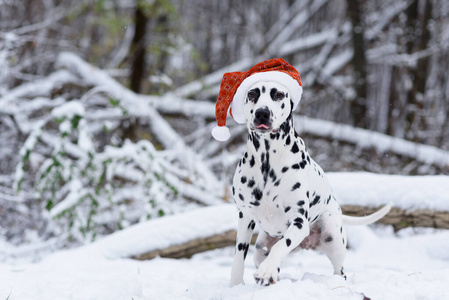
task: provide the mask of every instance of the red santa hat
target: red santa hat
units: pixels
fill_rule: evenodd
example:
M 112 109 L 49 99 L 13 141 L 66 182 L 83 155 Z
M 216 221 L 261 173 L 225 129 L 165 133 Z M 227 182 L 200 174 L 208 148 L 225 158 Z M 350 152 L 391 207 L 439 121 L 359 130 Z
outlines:
M 219 141 L 225 141 L 229 139 L 230 135 L 229 129 L 225 126 L 227 115 L 229 109 L 231 115 L 237 123 L 242 124 L 246 123 L 246 118 L 243 112 L 243 105 L 248 89 L 257 82 L 263 81 L 276 82 L 285 86 L 288 90 L 294 105 L 293 110 L 297 107 L 300 101 L 302 93 L 302 86 L 299 72 L 292 66 L 282 59 L 276 58 L 260 62 L 246 72 L 236 72 L 224 73 L 217 101 L 215 113 L 218 126 L 214 127 L 211 133 L 214 138 Z

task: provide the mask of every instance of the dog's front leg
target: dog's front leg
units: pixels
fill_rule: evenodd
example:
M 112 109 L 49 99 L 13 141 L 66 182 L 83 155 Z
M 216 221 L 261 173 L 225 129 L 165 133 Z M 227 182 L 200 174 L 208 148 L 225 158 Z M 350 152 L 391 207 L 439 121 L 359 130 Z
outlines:
M 242 212 L 239 212 L 237 235 L 234 260 L 232 266 L 230 286 L 232 286 L 240 284 L 244 284 L 243 278 L 244 270 L 244 261 L 246 257 L 249 247 L 255 225 L 253 220 L 244 216 Z
M 281 239 L 275 244 L 273 246 L 268 256 L 260 265 L 254 276 L 257 283 L 261 285 L 269 285 L 275 283 L 278 279 L 281 263 L 286 256 L 302 242 L 304 238 L 308 236 L 310 231 L 307 219 L 301 217 L 297 217 L 286 231 L 282 239 Z

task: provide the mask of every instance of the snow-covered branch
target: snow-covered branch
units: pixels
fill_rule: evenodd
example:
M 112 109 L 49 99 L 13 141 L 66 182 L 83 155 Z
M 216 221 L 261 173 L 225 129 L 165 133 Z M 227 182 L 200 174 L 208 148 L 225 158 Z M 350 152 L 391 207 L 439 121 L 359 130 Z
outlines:
M 427 164 L 435 165 L 444 168 L 449 168 L 449 153 L 434 146 L 420 144 L 393 137 L 376 132 L 350 126 L 327 121 L 314 119 L 306 117 L 295 117 L 295 125 L 299 132 L 349 143 L 354 144 L 361 148 L 372 148 L 376 150 L 380 153 L 391 152 L 395 154 L 405 156 Z
M 185 105 L 178 99 L 165 98 L 159 99 L 156 97 L 138 95 L 124 87 L 105 72 L 91 65 L 84 61 L 79 57 L 71 53 L 62 53 L 58 59 L 58 64 L 62 67 L 66 67 L 92 85 L 107 89 L 114 98 L 123 101 L 123 105 L 130 115 L 148 120 L 152 129 L 153 134 L 157 137 L 158 141 L 164 145 L 165 149 L 177 152 L 177 161 L 190 171 L 192 175 L 210 189 L 209 193 L 219 198 L 223 190 L 215 175 L 207 167 L 203 162 L 201 156 L 194 152 L 185 144 L 183 139 L 173 128 L 154 108 L 155 103 L 163 101 L 169 106 L 178 105 L 182 107 L 189 107 L 188 103 Z M 171 103 L 172 99 L 174 103 Z

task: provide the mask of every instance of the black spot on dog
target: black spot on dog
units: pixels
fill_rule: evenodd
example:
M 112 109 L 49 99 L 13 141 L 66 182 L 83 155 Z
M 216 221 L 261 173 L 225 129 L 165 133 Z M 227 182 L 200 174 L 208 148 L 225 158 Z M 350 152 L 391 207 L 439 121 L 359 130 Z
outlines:
M 262 86 L 262 93 L 265 93 L 266 91 L 266 90 L 265 86 Z
M 255 206 L 259 206 L 260 204 L 260 202 L 258 201 L 253 201 L 255 202 L 251 202 L 249 203 Z M 250 207 L 251 209 L 251 206 Z
M 286 244 L 288 248 L 291 244 L 291 240 L 290 239 L 286 239 Z
M 324 242 L 329 243 L 330 241 L 331 243 L 333 239 L 332 236 L 329 236 L 325 238 Z
M 285 108 L 285 104 L 283 103 L 282 102 L 281 109 L 284 109 Z
M 255 222 L 253 221 L 251 221 L 248 226 L 248 229 L 254 230 L 255 226 Z
M 273 101 L 276 100 L 276 96 L 277 90 L 276 88 L 272 88 L 270 91 L 270 96 Z
M 274 183 L 274 186 L 279 186 L 281 181 L 280 179 L 278 180 Z
M 298 182 L 294 184 L 291 190 L 292 191 L 296 190 L 296 189 L 300 188 L 301 184 L 302 183 Z
M 253 189 L 252 194 L 257 201 L 260 201 L 262 197 L 262 191 L 258 188 L 257 187 Z
M 288 206 L 284 209 L 284 213 L 287 213 L 291 208 L 292 207 Z
M 299 208 L 301 209 L 298 209 L 298 213 L 302 215 L 306 214 L 305 213 L 305 210 L 303 208 Z
M 287 145 L 289 145 L 291 141 L 290 136 L 287 136 L 285 143 Z
M 239 243 L 238 246 L 238 250 L 240 251 L 244 250 L 245 244 L 243 243 Z
M 248 181 L 248 187 L 251 188 L 255 185 L 255 181 L 256 180 L 252 179 Z
M 281 171 L 283 172 L 281 173 L 283 173 L 287 172 L 289 168 L 287 167 L 283 167 Z
M 239 197 L 241 201 L 244 201 L 244 196 L 241 194 L 239 194 Z
M 243 218 L 243 213 L 241 212 L 239 212 L 239 218 Z
M 303 221 L 304 222 L 302 218 L 298 217 L 299 218 L 295 218 L 294 221 L 293 225 L 297 227 L 298 229 L 302 229 L 303 225 Z
M 252 156 L 249 162 L 251 169 L 255 164 L 255 159 L 253 155 Z
M 305 201 L 303 200 L 301 200 L 297 202 L 298 207 L 299 206 L 303 206 L 305 203 Z
M 288 118 L 283 122 L 279 128 L 279 132 L 282 133 L 282 139 L 283 139 L 290 135 L 290 122 L 292 118 L 292 117 L 291 113 Z
M 272 180 L 275 181 L 277 176 L 276 175 L 273 169 L 271 169 L 269 173 L 270 178 L 274 179 Z
M 235 195 L 235 187 L 232 187 L 232 194 Z
M 246 176 L 242 176 L 241 178 L 241 182 L 242 184 L 246 183 L 247 179 Z
M 296 142 L 295 142 L 292 147 L 291 150 L 292 153 L 296 153 L 299 152 L 299 148 Z
M 246 258 L 249 247 L 249 244 L 245 243 L 239 243 L 238 246 L 238 250 L 240 251 L 244 251 L 244 258 Z
M 310 204 L 310 208 L 311 207 L 318 204 L 320 201 L 320 197 L 318 194 Z
M 255 133 L 253 133 L 254 137 L 253 135 L 252 141 L 256 151 L 258 151 L 259 147 L 260 147 L 260 143 L 258 137 Z
M 270 149 L 270 145 L 268 140 L 266 139 L 264 140 L 265 144 L 265 147 L 267 151 Z

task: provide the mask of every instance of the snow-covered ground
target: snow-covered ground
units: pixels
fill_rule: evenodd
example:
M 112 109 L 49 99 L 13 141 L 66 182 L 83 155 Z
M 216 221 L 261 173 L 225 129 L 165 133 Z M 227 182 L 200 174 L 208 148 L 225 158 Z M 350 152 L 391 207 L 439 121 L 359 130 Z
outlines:
M 345 264 L 348 280 L 344 281 L 338 276 L 333 276 L 331 264 L 324 255 L 313 251 L 300 251 L 289 256 L 282 264 L 280 279 L 274 286 L 264 287 L 257 286 L 252 278 L 255 269 L 252 260 L 252 248 L 246 262 L 245 285 L 228 288 L 233 251 L 233 246 L 198 254 L 190 259 L 177 259 L 158 258 L 148 261 L 137 261 L 128 258 L 129 256 L 235 228 L 236 224 L 236 210 L 232 204 L 225 204 L 195 210 L 138 224 L 104 238 L 92 244 L 76 249 L 56 252 L 35 263 L 7 258 L 14 256 L 14 249 L 0 250 L 3 255 L 0 266 L 0 299 L 19 300 L 74 299 L 86 300 L 95 299 L 113 300 L 174 299 L 361 299 L 365 297 L 372 299 L 449 299 L 449 230 L 407 228 L 395 233 L 391 227 L 375 225 L 356 227 L 347 227 L 349 246 Z M 347 205 L 355 200 L 358 204 L 377 205 L 389 203 L 399 207 L 448 209 L 447 193 L 437 188 L 447 185 L 448 177 L 394 177 L 369 174 L 330 174 L 330 179 L 334 186 L 341 186 L 335 190 Z M 343 181 L 351 185 L 342 189 Z M 351 193 L 357 200 L 347 199 Z

